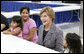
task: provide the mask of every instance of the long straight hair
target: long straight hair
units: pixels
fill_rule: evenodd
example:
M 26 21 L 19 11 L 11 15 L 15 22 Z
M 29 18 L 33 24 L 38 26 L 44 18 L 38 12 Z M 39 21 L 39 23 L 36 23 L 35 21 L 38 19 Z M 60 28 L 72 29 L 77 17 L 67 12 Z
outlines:
M 81 53 L 82 49 L 81 51 L 82 46 L 80 38 L 76 33 L 68 33 L 66 36 L 66 41 L 68 45 L 70 51 L 69 50 L 69 54 L 70 52 L 74 53 Z

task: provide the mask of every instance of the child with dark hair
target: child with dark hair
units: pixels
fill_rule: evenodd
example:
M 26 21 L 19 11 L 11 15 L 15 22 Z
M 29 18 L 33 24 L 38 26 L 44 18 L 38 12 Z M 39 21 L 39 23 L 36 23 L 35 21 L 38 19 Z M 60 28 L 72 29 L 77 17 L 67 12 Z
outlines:
M 19 16 L 13 16 L 11 20 L 11 27 L 5 31 L 2 32 L 5 34 L 11 34 L 15 36 L 21 37 L 22 39 L 22 31 L 21 33 L 23 24 L 22 22 L 22 18 Z
M 69 54 L 70 53 L 82 53 L 82 49 L 83 50 L 80 38 L 76 33 L 68 33 L 65 38 L 64 43 L 65 48 L 67 48 Z

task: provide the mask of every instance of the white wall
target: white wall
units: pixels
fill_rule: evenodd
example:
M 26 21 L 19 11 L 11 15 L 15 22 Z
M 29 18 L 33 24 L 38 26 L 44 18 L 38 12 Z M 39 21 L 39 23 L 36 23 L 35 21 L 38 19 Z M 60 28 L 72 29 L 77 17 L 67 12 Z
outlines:
M 81 5 L 80 16 L 80 32 L 79 32 L 81 37 L 83 38 L 83 1 L 81 1 Z

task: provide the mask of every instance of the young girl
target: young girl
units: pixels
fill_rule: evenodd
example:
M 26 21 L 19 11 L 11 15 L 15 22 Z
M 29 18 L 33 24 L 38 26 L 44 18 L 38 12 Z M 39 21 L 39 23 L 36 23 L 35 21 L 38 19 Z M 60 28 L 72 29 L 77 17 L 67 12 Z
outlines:
M 22 38 L 22 32 L 21 32 L 23 24 L 22 23 L 22 18 L 19 16 L 13 16 L 11 20 L 11 27 L 5 31 L 2 32 L 5 34 L 9 34 Z
M 82 47 L 83 49 L 81 42 L 79 35 L 78 35 L 75 33 L 68 33 L 65 38 L 64 42 L 64 46 L 67 50 L 66 52 L 66 49 L 64 53 L 82 53 L 83 51 Z

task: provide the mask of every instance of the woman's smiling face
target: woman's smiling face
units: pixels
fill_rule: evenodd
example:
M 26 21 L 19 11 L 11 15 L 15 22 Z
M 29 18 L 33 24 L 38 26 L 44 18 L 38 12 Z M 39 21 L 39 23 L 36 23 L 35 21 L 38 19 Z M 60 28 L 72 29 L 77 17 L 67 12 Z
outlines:
M 46 13 L 45 11 L 40 17 L 43 24 L 44 25 L 46 25 L 50 23 L 51 19 Z
M 21 14 L 21 18 L 22 16 L 23 20 L 27 20 L 29 18 L 29 14 L 27 10 L 28 9 L 23 9 L 22 13 Z

